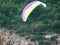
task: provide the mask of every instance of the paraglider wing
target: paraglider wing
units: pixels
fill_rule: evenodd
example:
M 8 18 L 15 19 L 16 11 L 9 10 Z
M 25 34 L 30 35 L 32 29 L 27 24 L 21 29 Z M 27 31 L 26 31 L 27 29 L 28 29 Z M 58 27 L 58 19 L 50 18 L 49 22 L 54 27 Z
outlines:
M 41 4 L 45 7 L 47 7 L 45 6 L 47 5 L 42 2 L 38 1 L 34 1 L 30 3 L 23 9 L 22 14 L 22 19 L 25 23 L 26 22 L 28 17 L 33 10 L 38 6 Z

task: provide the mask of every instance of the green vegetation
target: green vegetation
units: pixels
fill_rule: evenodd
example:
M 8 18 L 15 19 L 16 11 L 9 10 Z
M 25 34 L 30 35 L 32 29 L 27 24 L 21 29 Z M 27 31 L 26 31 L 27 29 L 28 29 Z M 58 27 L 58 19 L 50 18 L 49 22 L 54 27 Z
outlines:
M 56 33 L 60 33 L 60 0 L 39 0 L 47 4 L 47 6 L 48 7 L 44 8 L 40 6 L 39 6 L 31 13 L 29 18 L 28 19 L 26 23 L 24 23 L 21 19 L 21 15 L 23 8 L 30 2 L 34 0 L 0 0 L 0 28 L 5 28 L 10 29 L 14 31 L 18 34 L 23 35 L 35 35 L 35 36 L 39 35 L 43 35 L 49 32 L 50 33 L 51 32 Z M 33 30 L 36 29 L 36 32 L 34 33 L 31 31 Z M 34 36 L 29 36 L 32 37 L 34 38 Z M 38 38 L 40 38 L 39 36 Z

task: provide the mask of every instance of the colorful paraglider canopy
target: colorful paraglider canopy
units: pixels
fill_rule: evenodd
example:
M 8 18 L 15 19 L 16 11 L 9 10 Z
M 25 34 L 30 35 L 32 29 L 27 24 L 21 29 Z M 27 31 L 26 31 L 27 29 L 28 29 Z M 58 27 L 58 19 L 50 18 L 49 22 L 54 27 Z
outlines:
M 22 19 L 25 23 L 26 22 L 28 17 L 30 14 L 37 6 L 42 5 L 44 6 L 42 7 L 46 7 L 46 4 L 42 2 L 38 1 L 34 1 L 32 2 L 31 2 L 23 9 L 22 14 Z

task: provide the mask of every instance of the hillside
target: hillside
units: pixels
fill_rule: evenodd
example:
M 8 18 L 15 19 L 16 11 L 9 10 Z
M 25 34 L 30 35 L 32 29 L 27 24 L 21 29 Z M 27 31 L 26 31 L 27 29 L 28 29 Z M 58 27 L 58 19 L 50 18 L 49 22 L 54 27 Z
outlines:
M 50 34 L 54 34 L 52 33 L 56 34 L 60 34 L 60 0 L 39 0 L 47 4 L 47 6 L 48 7 L 44 8 L 41 6 L 36 7 L 32 13 L 30 15 L 26 23 L 23 22 L 21 18 L 21 14 L 23 9 L 28 3 L 34 1 L 32 0 L 0 0 L 0 28 L 4 28 L 9 30 L 13 30 L 13 33 L 14 31 L 17 35 L 18 34 L 22 36 L 24 36 L 28 35 L 31 40 L 42 40 L 42 42 L 45 38 L 41 36 L 43 35 Z

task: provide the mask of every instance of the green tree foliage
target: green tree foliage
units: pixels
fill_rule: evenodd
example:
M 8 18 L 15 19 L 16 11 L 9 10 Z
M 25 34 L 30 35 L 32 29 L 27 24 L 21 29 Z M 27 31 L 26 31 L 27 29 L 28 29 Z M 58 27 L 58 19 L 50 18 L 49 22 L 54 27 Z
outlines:
M 21 19 L 21 15 L 23 8 L 30 2 L 34 0 L 0 0 L 0 27 L 11 29 L 15 30 L 16 33 L 18 33 L 25 35 L 26 34 L 27 35 L 33 34 L 32 31 L 32 30 L 36 29 L 37 30 L 36 33 L 37 34 L 40 34 L 38 35 L 43 34 L 45 33 L 42 33 L 48 31 L 49 32 L 50 31 L 55 33 L 59 33 L 60 31 L 60 1 L 58 0 L 39 0 L 47 4 L 47 7 L 45 8 L 41 6 L 38 6 L 30 15 L 26 23 L 24 23 Z M 37 32 L 38 32 L 39 33 L 37 33 Z M 23 33 L 24 33 L 24 34 L 23 34 Z

